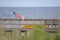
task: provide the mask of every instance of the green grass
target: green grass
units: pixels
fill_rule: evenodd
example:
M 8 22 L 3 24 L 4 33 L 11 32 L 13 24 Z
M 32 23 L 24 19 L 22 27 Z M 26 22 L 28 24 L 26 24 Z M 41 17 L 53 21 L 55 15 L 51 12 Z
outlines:
M 60 40 L 60 30 L 58 30 L 58 34 L 57 32 L 55 40 Z
M 20 36 L 20 31 L 17 30 L 19 29 L 14 29 L 12 34 L 12 36 L 10 32 L 8 32 L 4 34 L 4 30 L 2 29 L 0 29 L 0 40 L 25 40 L 27 38 L 22 38 L 21 34 Z M 5 36 L 5 34 L 6 34 L 6 35 Z
M 56 34 L 57 33 L 48 33 L 46 34 L 47 36 L 45 40 L 55 40 Z
M 44 25 L 34 25 L 34 29 L 33 27 L 34 33 L 34 40 L 44 40 L 45 38 L 45 34 Z
M 26 33 L 22 33 L 25 34 L 24 36 L 21 36 L 20 31 L 18 29 L 14 29 L 12 35 L 10 34 L 12 33 L 6 33 L 6 35 L 4 35 L 4 29 L 0 29 L 0 40 L 58 40 L 59 39 L 60 40 L 60 33 L 57 33 L 57 35 L 54 33 L 46 33 L 45 30 L 45 26 L 43 25 L 33 25 L 33 29 L 32 29 L 28 32 L 28 36 L 29 35 L 26 39 Z M 56 36 L 57 36 L 57 37 L 56 38 Z

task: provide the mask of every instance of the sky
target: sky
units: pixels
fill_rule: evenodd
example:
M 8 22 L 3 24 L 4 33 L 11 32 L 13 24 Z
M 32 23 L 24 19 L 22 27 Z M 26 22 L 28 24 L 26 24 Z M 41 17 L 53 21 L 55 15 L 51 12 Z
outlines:
M 0 7 L 60 7 L 60 0 L 0 0 Z
M 38 18 L 36 19 L 43 18 L 60 18 L 60 0 L 0 0 L 0 18 L 16 18 L 15 15 L 13 15 L 12 11 L 16 11 L 14 12 L 21 14 L 26 18 L 36 18 L 34 19 Z

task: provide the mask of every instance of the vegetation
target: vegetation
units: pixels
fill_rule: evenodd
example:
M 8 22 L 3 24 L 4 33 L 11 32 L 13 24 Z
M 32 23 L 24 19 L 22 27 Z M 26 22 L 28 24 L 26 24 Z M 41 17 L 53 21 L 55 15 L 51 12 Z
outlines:
M 45 34 L 44 25 L 34 25 L 33 29 L 34 33 L 34 40 L 44 40 L 45 38 Z
M 58 30 L 58 34 L 57 32 L 55 40 L 60 40 L 60 30 Z
M 45 40 L 55 40 L 56 34 L 57 33 L 49 33 L 45 35 L 47 35 L 47 36 Z
M 8 34 L 7 32 L 5 36 L 4 32 L 5 34 L 4 29 L 0 29 L 0 40 L 60 40 L 60 31 L 57 33 L 47 33 L 46 34 L 44 25 L 33 25 L 33 29 L 29 30 L 28 34 L 27 32 L 28 36 L 26 36 L 26 32 L 20 33 L 20 30 L 16 29 L 13 30 L 12 35 L 11 35 L 10 31 Z M 22 35 L 21 36 L 21 34 L 22 34 Z M 56 36 L 56 34 L 57 34 L 57 35 Z

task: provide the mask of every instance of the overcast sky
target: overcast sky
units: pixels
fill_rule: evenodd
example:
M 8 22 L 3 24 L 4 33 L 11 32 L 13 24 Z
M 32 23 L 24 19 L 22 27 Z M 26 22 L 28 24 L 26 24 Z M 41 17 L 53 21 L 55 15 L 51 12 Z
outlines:
M 56 7 L 60 7 L 60 0 L 0 0 L 0 7 L 3 7 L 1 6 L 6 7 L 49 7 L 47 6 L 51 7 L 49 6 Z
M 60 18 L 60 0 L 0 0 L 0 18 L 14 18 L 15 17 L 12 12 L 13 11 L 17 12 L 15 13 L 20 13 L 21 14 L 26 18 Z M 5 9 L 5 7 L 6 7 L 6 8 Z M 46 7 L 46 8 L 45 9 L 45 7 Z

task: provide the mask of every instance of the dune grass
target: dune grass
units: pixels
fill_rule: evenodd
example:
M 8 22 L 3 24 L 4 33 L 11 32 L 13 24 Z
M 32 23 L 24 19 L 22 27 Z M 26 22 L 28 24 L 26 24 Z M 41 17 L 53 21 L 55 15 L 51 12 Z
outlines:
M 10 34 L 12 33 L 6 33 L 6 36 L 4 33 L 4 29 L 0 29 L 0 40 L 58 40 L 58 38 L 60 40 L 59 38 L 60 38 L 60 36 L 59 36 L 58 35 L 60 35 L 60 33 L 59 33 L 58 32 L 57 38 L 55 33 L 49 33 L 47 37 L 47 35 L 45 31 L 45 29 L 44 25 L 33 25 L 33 27 L 28 33 L 27 31 L 27 35 L 28 35 L 30 36 L 26 36 L 26 33 L 21 33 L 25 35 L 24 36 L 19 33 L 21 32 L 17 29 L 14 29 L 12 35 Z
M 57 32 L 55 40 L 60 40 L 60 30 L 58 30 L 58 34 Z
M 45 34 L 47 35 L 45 40 L 55 40 L 56 36 L 56 33 L 49 33 Z
M 21 36 L 20 31 L 18 29 L 14 29 L 12 33 L 12 34 L 11 36 L 11 32 L 6 32 L 4 35 L 4 29 L 0 29 L 0 40 L 25 40 L 24 36 L 23 38 L 22 35 Z
M 44 40 L 45 38 L 45 34 L 44 25 L 34 25 L 33 32 L 34 30 L 34 40 Z

